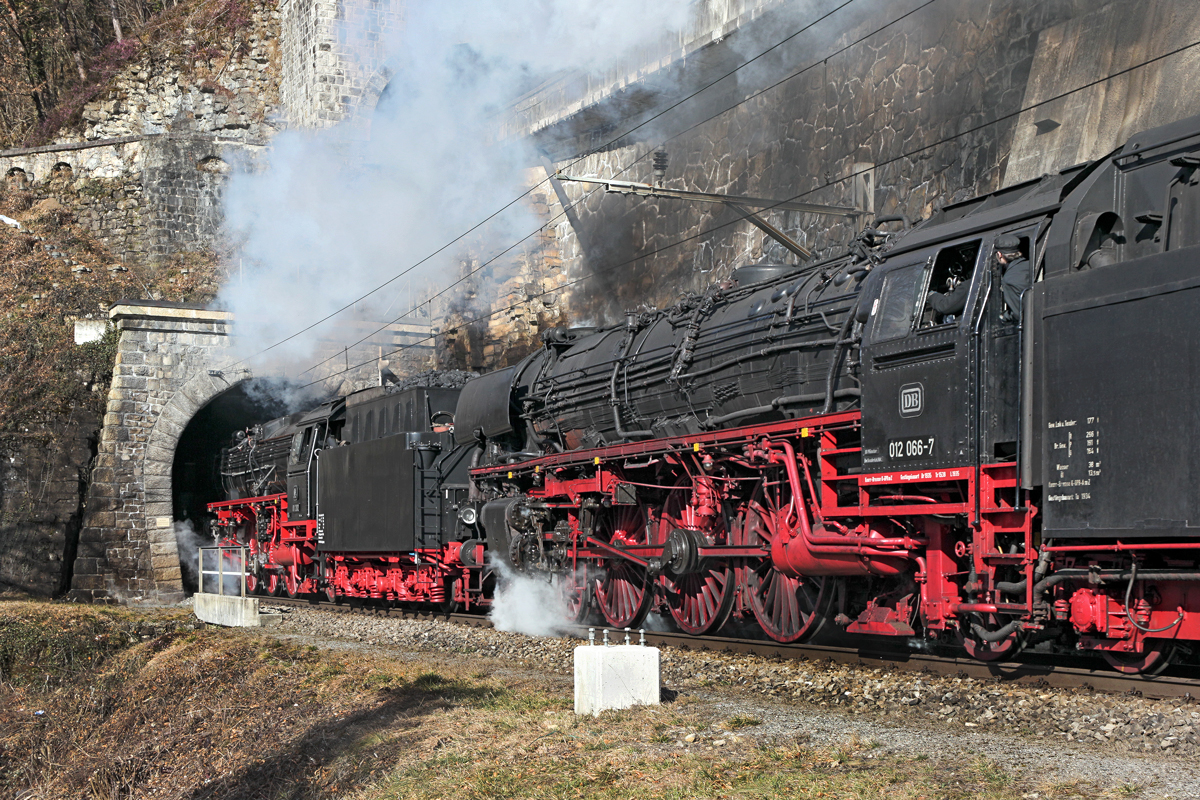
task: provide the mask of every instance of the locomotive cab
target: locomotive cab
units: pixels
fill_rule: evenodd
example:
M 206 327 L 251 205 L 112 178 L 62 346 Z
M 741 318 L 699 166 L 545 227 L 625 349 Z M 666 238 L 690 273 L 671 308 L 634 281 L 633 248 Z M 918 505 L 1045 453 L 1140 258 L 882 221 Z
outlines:
M 342 426 L 344 418 L 344 405 L 341 401 L 319 407 L 301 417 L 297 423 L 298 429 L 292 436 L 287 463 L 287 488 L 289 507 L 289 517 L 292 521 L 317 519 L 317 461 L 322 450 L 337 444 L 337 435 Z
M 1028 203 L 1015 203 L 1006 226 L 978 235 L 939 242 L 892 257 L 864 290 L 863 377 L 863 467 L 865 471 L 940 468 L 1014 460 L 1018 451 L 1022 365 L 1020 315 L 1006 314 L 1002 285 L 1003 270 L 996 260 L 995 242 L 1003 236 L 1016 236 L 1022 256 L 1033 255 L 1041 218 L 1029 219 Z

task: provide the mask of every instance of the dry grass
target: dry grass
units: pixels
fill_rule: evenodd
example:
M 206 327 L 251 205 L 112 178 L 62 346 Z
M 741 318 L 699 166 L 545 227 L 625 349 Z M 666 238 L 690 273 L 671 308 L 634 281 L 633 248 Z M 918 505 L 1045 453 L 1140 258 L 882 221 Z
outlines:
M 716 717 L 706 703 L 684 699 L 666 705 L 577 718 L 572 712 L 570 686 L 560 678 L 511 672 L 508 666 L 487 660 L 388 656 L 373 650 L 334 650 L 298 645 L 249 631 L 185 630 L 181 616 L 32 603 L 0 603 L 0 659 L 21 648 L 31 668 L 9 673 L 0 689 L 0 794 L 32 798 L 349 798 L 356 800 L 439 798 L 817 798 L 1019 798 L 1031 789 L 987 761 L 901 760 L 879 757 L 876 743 L 852 741 L 832 750 L 797 738 L 758 742 L 750 735 L 760 722 L 750 716 Z M 1079 786 L 1038 787 L 1040 798 L 1093 796 Z M 48 679 L 38 677 L 59 663 L 72 665 Z M 688 734 L 698 734 L 696 743 L 678 745 Z

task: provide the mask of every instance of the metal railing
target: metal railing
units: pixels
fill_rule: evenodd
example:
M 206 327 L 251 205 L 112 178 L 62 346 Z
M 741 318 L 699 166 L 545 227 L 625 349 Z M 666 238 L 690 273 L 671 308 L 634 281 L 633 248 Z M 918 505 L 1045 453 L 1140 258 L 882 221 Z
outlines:
M 199 548 L 199 592 L 227 596 L 238 596 L 245 597 L 247 593 L 247 575 L 246 570 L 247 548 L 240 546 L 211 546 Z

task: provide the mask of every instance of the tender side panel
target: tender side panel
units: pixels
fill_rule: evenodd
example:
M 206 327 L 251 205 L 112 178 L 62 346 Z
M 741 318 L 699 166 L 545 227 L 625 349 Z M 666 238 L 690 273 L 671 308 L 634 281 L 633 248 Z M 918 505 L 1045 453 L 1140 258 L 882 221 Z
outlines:
M 409 551 L 414 549 L 415 536 L 414 481 L 414 451 L 409 449 L 406 435 L 396 435 L 359 444 L 325 450 L 320 457 L 319 510 L 321 517 L 321 550 L 350 552 Z
M 1190 248 L 1051 279 L 1045 283 L 1041 376 L 1042 386 L 1041 446 L 1045 536 L 1100 537 L 1193 536 L 1200 532 L 1200 330 L 1200 248 Z

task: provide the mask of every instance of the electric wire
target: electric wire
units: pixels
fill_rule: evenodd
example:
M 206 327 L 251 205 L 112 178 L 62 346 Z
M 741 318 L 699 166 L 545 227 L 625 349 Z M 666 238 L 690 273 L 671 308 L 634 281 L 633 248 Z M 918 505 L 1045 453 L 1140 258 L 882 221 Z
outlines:
M 852 48 L 934 3 L 939 0 L 927 0 L 924 3 L 834 51 L 825 55 L 773 84 L 671 135 L 646 151 L 614 174 L 612 179 L 622 175 L 637 165 L 653 152 L 694 129 L 746 103 L 767 91 L 804 74 L 828 60 Z M 501 257 L 558 221 L 571 210 L 602 190 L 602 186 L 589 191 L 542 225 L 447 286 L 416 304 L 408 311 L 345 347 L 354 347 L 367 341 L 409 315 L 480 272 Z M 660 112 L 642 123 L 567 165 L 567 170 L 605 147 L 611 145 L 733 74 L 737 71 L 828 18 L 855 0 L 848 0 L 830 12 L 698 91 Z M 305 375 L 336 357 L 336 352 L 298 374 Z M 537 189 L 551 178 L 546 178 L 532 188 Z M 535 299 L 548 293 L 544 292 L 529 299 Z M 763 210 L 771 210 L 772 206 Z

